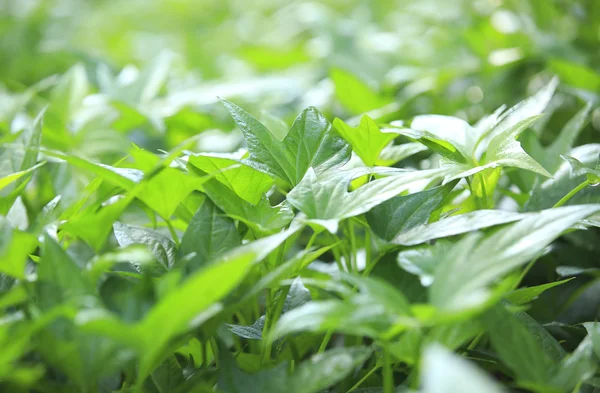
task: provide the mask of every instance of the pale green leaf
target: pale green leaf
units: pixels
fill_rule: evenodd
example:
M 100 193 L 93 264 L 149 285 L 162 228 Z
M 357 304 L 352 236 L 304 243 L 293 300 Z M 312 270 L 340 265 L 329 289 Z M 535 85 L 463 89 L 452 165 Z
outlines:
M 417 171 L 403 170 L 389 170 L 362 168 L 330 171 L 317 175 L 311 168 L 305 177 L 287 196 L 287 200 L 306 215 L 310 220 L 333 221 L 338 221 L 364 213 L 378 205 L 425 181 L 431 181 L 444 175 L 444 169 L 437 169 Z M 388 176 L 372 181 L 349 193 L 348 189 L 352 180 L 366 174 L 387 174 Z
M 455 310 L 477 306 L 486 300 L 489 294 L 487 288 L 492 283 L 510 272 L 517 267 L 533 259 L 549 244 L 566 230 L 581 220 L 600 210 L 600 205 L 582 205 L 551 209 L 532 214 L 489 235 L 475 234 L 466 237 L 456 244 L 438 263 L 433 284 L 430 288 L 430 302 L 443 310 Z
M 399 233 L 392 241 L 394 243 L 407 246 L 420 244 L 431 240 L 453 236 L 489 227 L 508 223 L 516 221 L 526 217 L 526 214 L 509 212 L 496 210 L 478 210 L 472 212 L 448 217 L 434 223 L 417 226 L 404 232 Z
M 333 125 L 343 138 L 352 146 L 352 150 L 358 155 L 367 166 L 373 166 L 377 164 L 379 156 L 384 148 L 399 135 L 394 132 L 382 132 L 374 121 L 366 115 L 362 117 L 359 127 L 352 127 L 337 118 L 334 121 Z
M 190 164 L 201 170 L 225 185 L 232 190 L 241 198 L 254 205 L 259 203 L 263 195 L 273 186 L 274 182 L 270 176 L 244 164 L 242 160 L 230 156 L 211 154 L 191 155 L 188 160 Z

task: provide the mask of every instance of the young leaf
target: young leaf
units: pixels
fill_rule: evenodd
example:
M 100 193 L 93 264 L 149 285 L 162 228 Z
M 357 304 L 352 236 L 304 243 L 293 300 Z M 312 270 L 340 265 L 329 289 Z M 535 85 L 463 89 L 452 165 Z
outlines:
M 469 163 L 473 161 L 473 157 L 476 140 L 476 134 L 474 130 L 468 123 L 461 119 L 455 117 L 436 115 L 422 115 L 414 117 L 410 124 L 411 130 L 401 130 L 400 132 L 412 138 L 418 139 L 429 147 L 446 157 L 456 162 Z
M 300 210 L 310 219 L 337 223 L 338 221 L 364 213 L 376 206 L 415 186 L 419 181 L 432 180 L 443 176 L 444 170 L 438 169 L 415 171 L 390 170 L 383 172 L 379 169 L 360 168 L 325 172 L 319 176 L 310 168 L 304 179 L 287 195 L 287 199 L 292 205 Z M 369 173 L 388 173 L 389 176 L 372 181 L 352 192 L 348 192 L 348 187 L 353 179 Z
M 457 179 L 473 175 L 489 168 L 506 167 L 514 167 L 528 170 L 548 177 L 552 176 L 544 168 L 523 150 L 520 143 L 515 139 L 518 135 L 533 124 L 539 117 L 530 117 L 496 135 L 491 139 L 487 147 L 486 154 L 480 165 L 472 167 L 462 164 L 457 165 L 453 164 L 456 168 L 457 174 L 450 176 L 446 181 Z
M 203 187 L 203 190 L 218 208 L 225 212 L 228 216 L 235 220 L 240 220 L 250 228 L 260 234 L 271 234 L 278 231 L 290 223 L 294 216 L 293 212 L 286 200 L 278 205 L 272 207 L 267 197 L 263 195 L 263 197 L 257 205 L 253 205 L 239 197 L 234 192 L 218 181 L 213 179 L 206 182 Z
M 566 156 L 560 156 L 564 159 L 570 164 L 574 175 L 586 175 L 587 179 L 591 186 L 595 186 L 600 184 L 600 154 L 595 168 L 596 169 L 587 167 L 574 157 Z
M 338 136 L 324 116 L 312 107 L 305 110 L 296 118 L 284 140 L 280 141 L 261 123 L 238 106 L 226 100 L 221 100 L 230 112 L 247 141 L 249 154 L 247 162 L 256 168 L 282 180 L 292 187 L 300 182 L 309 168 L 325 170 L 341 166 L 349 160 L 351 149 L 343 139 Z
M 534 211 L 551 208 L 555 204 L 562 198 L 586 180 L 585 175 L 572 176 L 572 169 L 568 162 L 563 161 L 559 168 L 554 174 L 553 178 L 536 184 L 532 191 L 531 196 L 525 205 L 525 211 Z M 575 158 L 587 167 L 594 167 L 597 163 L 598 158 L 600 154 L 600 145 L 596 144 L 589 144 L 575 147 L 568 155 Z M 597 187 L 587 187 L 573 196 L 567 203 L 569 205 L 587 203 L 600 203 L 600 194 Z
M 366 115 L 362 117 L 359 127 L 351 127 L 338 118 L 334 120 L 333 125 L 343 138 L 350 143 L 352 149 L 363 161 L 368 166 L 373 166 L 378 163 L 378 159 L 383 149 L 399 135 L 394 132 L 382 132 L 374 121 Z
M 572 280 L 572 278 L 563 280 L 535 286 L 523 288 L 520 288 L 512 292 L 505 295 L 505 299 L 511 303 L 517 306 L 523 305 L 528 303 L 538 298 L 541 294 L 550 289 L 563 284 Z
M 254 205 L 259 203 L 263 195 L 273 186 L 274 182 L 270 176 L 244 164 L 243 161 L 236 158 L 211 154 L 190 155 L 188 162 L 225 185 L 232 190 L 241 198 Z

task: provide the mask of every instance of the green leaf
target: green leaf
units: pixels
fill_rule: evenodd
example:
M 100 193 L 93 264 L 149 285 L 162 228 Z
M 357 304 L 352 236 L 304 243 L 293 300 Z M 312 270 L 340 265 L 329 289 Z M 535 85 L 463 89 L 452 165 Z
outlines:
M 75 117 L 74 115 L 83 107 L 84 98 L 89 94 L 90 86 L 84 66 L 81 64 L 77 64 L 69 69 L 60 79 L 58 83 L 52 90 L 50 98 L 50 106 L 47 112 L 46 119 L 47 124 L 52 130 L 52 139 L 61 139 L 60 143 L 68 147 L 72 140 L 68 138 L 63 139 L 61 137 L 67 136 L 67 128 L 69 121 Z
M 383 280 L 372 278 L 345 275 L 344 278 L 358 289 L 360 293 L 352 294 L 343 300 L 335 300 L 313 301 L 284 314 L 277 323 L 270 339 L 273 340 L 292 333 L 307 331 L 314 332 L 323 332 L 331 330 L 347 334 L 367 336 L 373 338 L 382 338 L 391 328 L 415 325 L 410 316 L 409 303 L 402 293 Z
M 81 269 L 61 247 L 56 241 L 46 234 L 42 246 L 40 263 L 37 270 L 39 281 L 37 284 L 39 303 L 41 307 L 47 309 L 59 305 L 64 302 L 83 302 L 92 292 L 89 283 L 85 281 L 81 273 Z
M 34 235 L 17 230 L 14 230 L 6 218 L 0 216 L 0 272 L 21 279 L 25 279 L 25 268 L 28 254 L 34 251 L 38 241 Z
M 97 251 L 101 249 L 104 245 L 113 228 L 113 224 L 121 215 L 133 198 L 124 198 L 112 204 L 104 206 L 97 211 L 89 209 L 82 214 L 68 221 L 61 225 L 62 229 L 81 239 L 85 240 L 89 244 Z
M 248 374 L 239 369 L 229 352 L 224 347 L 219 350 L 221 364 L 218 389 L 226 393 L 253 393 L 287 391 L 291 393 L 317 393 L 344 380 L 354 369 L 358 367 L 370 357 L 372 350 L 365 347 L 351 347 L 347 348 L 336 348 L 314 356 L 299 364 L 293 373 L 289 376 L 284 364 L 252 374 Z
M 171 356 L 160 365 L 157 369 L 152 372 L 151 377 L 159 392 L 160 393 L 172 393 L 177 392 L 177 388 L 185 382 L 185 378 L 183 374 L 183 370 L 180 366 L 175 356 Z
M 511 224 L 488 235 L 473 234 L 464 238 L 449 250 L 438 263 L 433 284 L 430 288 L 430 302 L 441 309 L 450 311 L 479 306 L 489 298 L 487 286 L 523 264 L 536 257 L 547 245 L 580 220 L 600 210 L 600 205 L 581 205 L 546 210 L 530 215 L 515 223 Z
M 600 88 L 600 75 L 592 69 L 580 63 L 558 58 L 552 58 L 549 63 L 551 69 L 558 74 L 558 75 L 564 82 L 577 88 L 584 89 L 597 92 Z
M 568 162 L 572 169 L 575 176 L 582 175 L 586 175 L 587 179 L 591 186 L 596 186 L 600 184 L 600 154 L 598 160 L 596 164 L 596 168 L 594 169 L 587 167 L 574 157 L 566 156 L 560 156 Z
M 571 167 L 568 162 L 563 161 L 559 168 L 554 174 L 553 178 L 539 183 L 534 187 L 531 196 L 525 205 L 525 211 L 533 211 L 550 208 L 577 186 L 587 179 L 584 175 L 573 176 Z M 600 151 L 600 145 L 596 144 L 589 144 L 576 147 L 568 155 L 575 158 L 587 167 L 592 167 L 596 165 Z M 597 187 L 586 187 L 570 199 L 566 204 L 571 205 L 589 203 L 600 203 L 600 194 Z
M 563 284 L 572 280 L 573 278 L 563 280 L 540 285 L 529 287 L 524 288 L 520 288 L 505 295 L 505 299 L 511 303 L 518 306 L 526 304 L 538 298 L 541 294 L 550 289 Z
M 189 156 L 189 163 L 206 173 L 225 185 L 232 190 L 241 198 L 254 205 L 258 204 L 262 198 L 263 194 L 270 190 L 274 183 L 273 179 L 268 175 L 257 170 L 250 166 L 244 164 L 242 160 L 229 156 L 210 154 L 202 154 Z
M 287 196 L 287 200 L 306 215 L 309 219 L 327 226 L 331 229 L 336 229 L 338 221 L 361 214 L 413 187 L 420 181 L 436 179 L 444 175 L 444 170 L 438 169 L 417 171 L 401 170 L 388 170 L 364 168 L 330 171 L 318 175 L 310 168 L 305 177 Z M 388 174 L 389 176 L 372 181 L 352 192 L 348 192 L 351 180 L 366 174 Z
M 442 186 L 436 187 L 431 189 L 404 196 L 397 196 L 371 209 L 366 215 L 367 220 L 373 232 L 382 238 L 389 241 L 399 234 L 407 231 L 414 227 L 421 226 L 428 222 L 431 214 L 441 204 L 443 200 L 452 190 L 456 184 L 456 182 Z
M 254 205 L 244 200 L 223 184 L 213 179 L 206 182 L 203 186 L 204 191 L 217 207 L 223 211 L 233 219 L 241 221 L 258 234 L 271 234 L 279 230 L 290 223 L 294 216 L 293 211 L 286 200 L 275 206 L 271 206 L 268 198 L 264 195 L 258 204 Z
M 292 187 L 299 183 L 309 168 L 324 170 L 341 166 L 350 159 L 350 148 L 343 139 L 338 136 L 324 116 L 313 107 L 307 108 L 296 118 L 284 140 L 280 141 L 261 123 L 238 106 L 226 100 L 221 100 L 230 112 L 246 139 L 249 155 L 247 163 L 264 172 L 282 180 Z
M 437 344 L 432 344 L 425 348 L 423 359 L 423 368 L 422 377 L 423 393 L 502 393 L 506 391 L 485 373 L 466 360 L 463 359 Z
M 231 249 L 241 245 L 241 238 L 236 227 L 234 222 L 215 206 L 213 202 L 207 199 L 203 203 L 190 221 L 184 234 L 181 240 L 179 251 L 184 256 L 194 253 L 194 256 L 187 261 L 190 271 L 196 270 L 216 259 Z
M 493 346 L 503 361 L 515 374 L 520 385 L 541 392 L 550 392 L 555 391 L 548 386 L 556 366 L 565 355 L 565 352 L 556 340 L 540 325 L 532 318 L 524 312 L 520 311 L 511 314 L 504 305 L 499 305 L 485 313 L 483 320 Z
M 496 134 L 490 141 L 483 160 L 480 165 L 470 168 L 466 165 L 457 165 L 455 171 L 459 173 L 449 177 L 446 181 L 457 179 L 473 175 L 487 169 L 501 167 L 515 167 L 531 171 L 551 178 L 551 174 L 523 150 L 520 143 L 516 139 L 517 136 L 533 124 L 539 117 L 532 117 L 524 120 L 510 128 Z
M 592 109 L 592 103 L 588 102 L 580 111 L 567 122 L 559 134 L 545 150 L 543 157 L 541 157 L 543 165 L 553 174 L 561 165 L 560 155 L 567 155 L 573 147 L 575 142 L 582 131 Z
M 177 208 L 192 191 L 201 190 L 205 180 L 182 172 L 173 168 L 165 168 L 156 175 L 145 181 L 135 195 L 163 218 L 168 219 L 172 216 Z
M 496 137 L 497 135 L 506 133 L 510 129 L 514 129 L 520 123 L 524 122 L 525 120 L 542 114 L 550 102 L 558 85 L 558 78 L 553 78 L 534 95 L 522 101 L 504 113 L 499 117 L 498 121 L 493 127 L 488 130 L 483 130 L 482 142 L 479 147 L 485 151 L 487 144 L 485 140 L 490 140 Z
M 361 365 L 371 356 L 372 349 L 364 347 L 347 347 L 331 349 L 321 354 L 314 355 L 309 359 L 301 363 L 287 381 L 286 390 L 291 390 L 292 393 L 316 393 L 348 378 L 351 372 Z
M 362 113 L 381 107 L 390 102 L 390 100 L 382 97 L 375 92 L 364 82 L 351 73 L 339 68 L 333 68 L 330 72 L 330 76 L 334 84 L 337 99 L 346 109 L 355 114 Z
M 45 162 L 42 162 L 34 166 L 25 170 L 18 172 L 9 174 L 1 178 L 0 179 L 0 190 L 1 190 L 12 184 L 16 182 L 23 177 L 31 173 L 37 169 L 45 164 Z
M 594 357 L 593 343 L 591 338 L 588 334 L 581 342 L 574 351 L 563 358 L 552 377 L 551 381 L 551 385 L 557 388 L 557 391 L 570 391 L 593 378 L 598 368 L 598 361 Z
M 147 245 L 159 265 L 146 266 L 148 264 L 133 264 L 134 268 L 141 272 L 148 272 L 152 274 L 159 275 L 173 268 L 175 263 L 175 254 L 176 256 L 175 244 L 171 239 L 151 229 L 123 224 L 116 221 L 113 225 L 115 237 L 121 247 L 126 247 L 137 244 L 142 244 Z
M 398 145 L 390 145 L 383 149 L 380 154 L 376 164 L 382 166 L 390 166 L 396 164 L 396 163 L 416 154 L 423 151 L 427 150 L 427 147 L 420 143 L 406 143 Z
M 44 111 L 41 111 L 29 126 L 24 131 L 17 140 L 18 148 L 5 148 L 0 157 L 0 175 L 2 175 L 0 189 L 2 198 L 0 198 L 0 214 L 7 214 L 14 201 L 25 188 L 32 176 L 32 171 L 43 164 L 36 165 L 40 145 L 42 136 L 42 130 Z
M 585 322 L 584 325 L 592 341 L 594 350 L 596 356 L 600 358 L 600 323 L 596 322 Z
M 435 151 L 452 160 L 457 162 L 468 163 L 472 162 L 476 141 L 476 132 L 468 123 L 461 119 L 454 117 L 438 115 L 421 115 L 413 118 L 410 124 L 410 129 L 398 131 L 403 134 L 419 140 Z
M 245 252 L 239 253 L 220 263 L 216 263 L 198 271 L 192 275 L 174 291 L 170 292 L 159 301 L 149 312 L 138 328 L 143 335 L 146 345 L 140 367 L 140 378 L 145 378 L 153 367 L 159 355 L 164 349 L 169 340 L 176 335 L 188 330 L 194 319 L 201 321 L 221 309 L 219 301 L 233 289 L 245 276 L 250 265 L 254 262 L 257 253 L 252 250 Z
M 422 246 L 413 248 L 399 252 L 397 256 L 398 265 L 407 272 L 418 275 L 421 283 L 424 287 L 430 286 L 433 282 L 436 269 L 438 265 L 438 261 L 444 257 L 442 256 L 450 250 L 452 243 L 441 240 L 430 246 Z
M 378 159 L 383 149 L 399 135 L 394 132 L 382 132 L 377 125 L 376 122 L 366 115 L 362 117 L 359 127 L 352 127 L 337 118 L 334 120 L 333 125 L 343 138 L 350 143 L 352 149 L 363 161 L 368 166 L 373 166 L 378 163 Z
M 219 301 L 235 288 L 247 274 L 251 265 L 263 259 L 289 237 L 302 227 L 293 226 L 285 231 L 241 246 L 230 251 L 212 264 L 195 272 L 176 288 L 165 295 L 159 301 L 148 313 L 143 321 L 136 328 L 143 338 L 144 342 L 144 352 L 141 360 L 139 376 L 140 380 L 144 379 L 153 369 L 160 353 L 165 350 L 167 343 L 174 337 L 201 323 L 224 308 Z
M 525 218 L 525 214 L 494 210 L 479 210 L 459 215 L 452 216 L 430 224 L 416 226 L 404 232 L 398 234 L 392 241 L 393 243 L 407 246 L 420 244 L 431 240 L 453 236 L 485 228 L 512 222 Z

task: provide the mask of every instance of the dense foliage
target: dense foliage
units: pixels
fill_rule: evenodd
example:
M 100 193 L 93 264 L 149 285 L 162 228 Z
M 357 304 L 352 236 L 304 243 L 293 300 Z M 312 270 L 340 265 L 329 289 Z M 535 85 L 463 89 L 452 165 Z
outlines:
M 597 102 L 600 92 L 600 3 L 593 1 L 296 1 L 240 1 L 148 1 L 6 0 L 0 10 L 0 392 L 73 393 L 263 393 L 377 392 L 466 393 L 526 392 L 543 393 L 599 393 L 600 387 L 600 111 Z

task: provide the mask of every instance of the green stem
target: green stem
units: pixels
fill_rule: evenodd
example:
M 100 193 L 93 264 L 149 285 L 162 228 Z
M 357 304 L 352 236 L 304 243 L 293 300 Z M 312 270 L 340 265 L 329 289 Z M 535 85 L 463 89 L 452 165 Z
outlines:
M 178 236 L 170 220 L 166 219 L 164 219 L 168 227 L 170 233 L 176 246 L 179 247 L 180 244 Z
M 358 267 L 356 249 L 357 251 L 356 244 L 356 240 L 354 226 L 354 225 L 351 218 L 347 222 L 350 241 L 350 246 L 351 248 L 349 254 L 350 260 L 350 264 L 352 267 L 352 271 L 357 272 L 358 271 Z
M 586 180 L 580 184 L 573 189 L 556 203 L 553 207 L 554 208 L 562 206 L 565 203 L 569 200 L 576 194 L 583 189 L 589 184 L 589 180 Z
M 210 342 L 211 351 L 213 355 L 213 357 L 215 364 L 216 367 L 219 368 L 219 362 L 218 358 L 219 356 L 218 347 L 215 337 L 211 338 L 209 342 Z
M 284 286 L 282 289 L 277 303 L 273 309 L 272 304 L 272 300 L 268 302 L 269 304 L 266 311 L 265 325 L 263 331 L 263 350 L 261 358 L 263 365 L 270 360 L 273 344 L 273 340 L 270 339 L 270 334 L 274 325 L 275 325 L 281 316 L 286 299 L 290 289 L 290 286 Z M 271 297 L 270 290 L 267 297 Z
M 208 366 L 208 353 L 207 355 L 208 347 L 208 343 L 206 340 L 202 340 L 202 366 L 205 368 L 209 367 Z
M 318 350 L 318 353 L 323 353 L 326 349 L 331 339 L 333 334 L 333 330 L 329 330 L 326 334 Z
M 481 210 L 480 200 L 477 195 L 473 190 L 471 179 L 472 178 L 468 177 L 466 178 L 469 189 L 471 193 L 471 196 L 473 196 L 476 206 L 477 210 Z
M 394 388 L 393 373 L 391 361 L 389 353 L 387 349 L 383 347 L 383 358 L 384 362 L 383 375 L 383 381 L 384 393 L 394 393 Z
M 365 235 L 364 244 L 366 256 L 365 266 L 365 270 L 367 270 L 369 266 L 372 259 L 372 248 L 371 235 L 370 228 L 366 227 L 368 228 L 365 228 Z
M 488 205 L 488 197 L 485 182 L 485 180 L 482 174 L 478 174 L 478 175 L 480 179 L 481 185 L 482 194 L 483 198 L 483 204 L 484 208 L 488 208 L 492 207 Z
M 315 241 L 317 236 L 317 232 L 315 231 L 313 231 L 313 233 L 307 244 L 305 248 L 305 250 L 309 250 L 311 248 Z
M 369 378 L 379 367 L 380 366 L 375 366 L 362 378 L 345 393 L 349 393 L 355 390 Z

